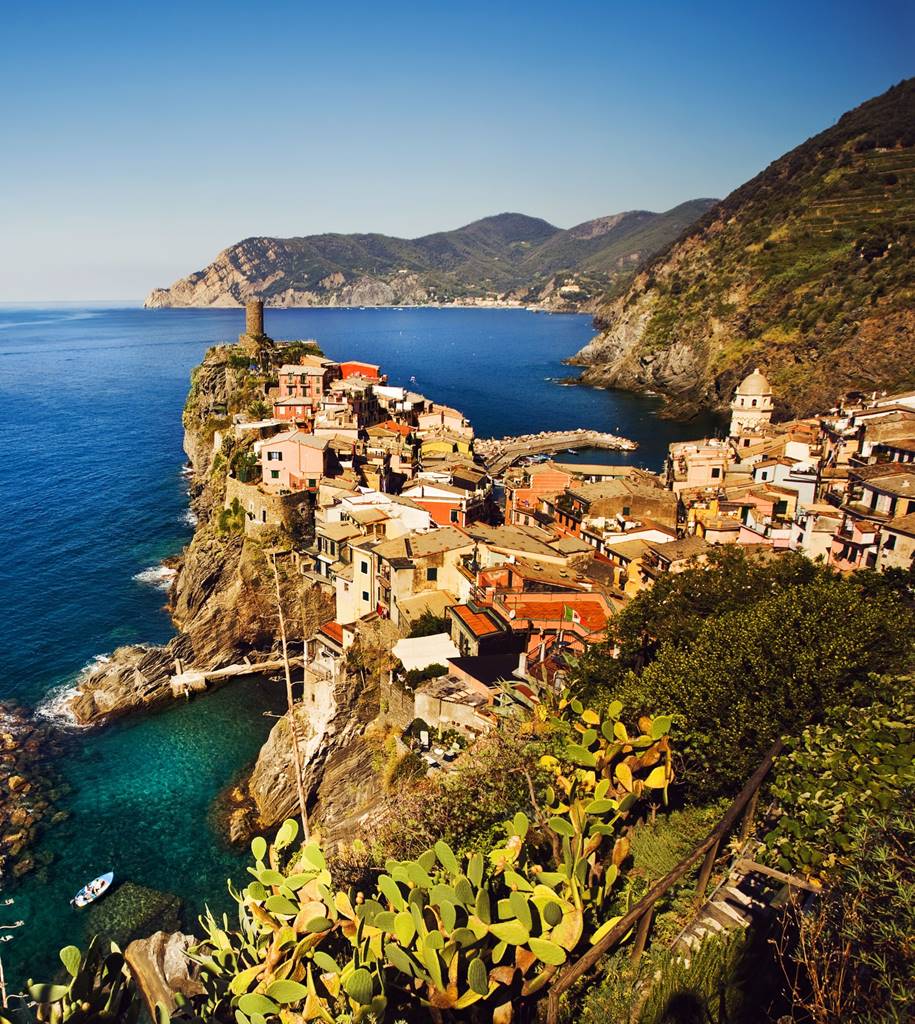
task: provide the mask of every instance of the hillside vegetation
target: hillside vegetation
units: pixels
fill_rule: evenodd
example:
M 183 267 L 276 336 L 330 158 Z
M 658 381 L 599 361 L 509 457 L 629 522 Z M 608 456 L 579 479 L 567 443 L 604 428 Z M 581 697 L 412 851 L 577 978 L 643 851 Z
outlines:
M 565 231 L 540 219 L 509 213 L 486 218 L 452 231 L 441 232 L 410 240 L 378 234 L 326 234 L 282 239 L 261 237 L 249 238 L 223 251 L 209 266 L 175 283 L 171 288 L 153 290 L 146 306 L 235 305 L 257 296 L 274 305 L 350 305 L 417 304 L 482 299 L 578 306 L 596 300 L 646 258 L 668 244 L 709 207 L 714 200 L 692 200 L 662 214 L 638 210 L 590 221 Z
M 843 116 L 836 124 L 785 155 L 713 207 L 674 243 L 643 266 L 628 289 L 597 312 L 602 332 L 576 358 L 590 383 L 660 391 L 683 405 L 725 405 L 736 382 L 755 365 L 763 367 L 786 411 L 807 413 L 830 405 L 838 393 L 856 388 L 896 390 L 915 386 L 915 291 L 912 256 L 915 215 L 915 79 L 909 79 Z

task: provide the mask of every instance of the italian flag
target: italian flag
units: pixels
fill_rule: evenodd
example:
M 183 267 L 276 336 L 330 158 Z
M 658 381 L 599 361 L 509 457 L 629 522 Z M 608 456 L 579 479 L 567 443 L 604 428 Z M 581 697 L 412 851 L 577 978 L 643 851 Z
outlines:
M 563 621 L 575 624 L 580 624 L 581 620 L 580 616 L 576 610 L 564 604 L 563 609 Z

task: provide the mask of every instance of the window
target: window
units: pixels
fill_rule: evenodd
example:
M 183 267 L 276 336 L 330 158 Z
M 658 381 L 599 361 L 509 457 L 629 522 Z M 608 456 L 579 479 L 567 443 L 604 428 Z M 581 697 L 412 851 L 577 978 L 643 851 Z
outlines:
M 894 550 L 896 545 L 896 534 L 888 534 L 884 543 L 884 550 Z
M 311 487 L 315 487 L 316 485 L 316 479 L 314 478 L 309 478 L 308 481 L 308 486 Z
M 267 456 L 267 461 L 282 461 L 282 451 L 268 451 Z
M 365 603 L 369 601 L 369 595 L 368 591 L 363 591 L 362 594 L 362 599 Z
M 437 568 L 427 568 L 426 573 L 426 580 L 430 582 L 437 581 L 438 576 L 438 572 Z
M 457 523 L 459 520 L 459 510 L 453 508 L 450 512 L 450 521 L 453 523 Z
M 368 574 L 369 570 L 369 566 L 368 562 L 363 560 L 364 561 L 360 561 L 360 572 L 363 574 Z
M 622 511 L 622 515 L 627 518 L 631 512 L 631 506 L 623 506 Z
M 754 407 L 756 407 L 758 403 L 757 404 L 757 399 L 753 399 L 751 405 Z
M 271 479 L 278 479 L 280 474 L 278 470 L 272 470 L 270 471 Z
M 721 475 L 721 471 L 720 467 L 713 467 L 711 470 L 711 479 L 719 479 Z

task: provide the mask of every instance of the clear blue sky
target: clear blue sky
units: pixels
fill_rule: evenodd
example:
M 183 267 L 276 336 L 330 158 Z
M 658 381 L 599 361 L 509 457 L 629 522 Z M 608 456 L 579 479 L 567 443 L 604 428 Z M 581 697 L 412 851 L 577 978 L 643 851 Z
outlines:
M 565 2 L 322 2 L 44 3 L 5 4 L 0 42 L 0 300 L 134 298 L 206 264 L 222 248 L 247 235 L 371 230 L 413 237 L 508 209 L 541 216 L 563 227 L 626 208 L 664 209 L 695 196 L 721 196 L 852 107 L 915 72 L 915 4 L 910 0 L 834 0 L 830 2 Z

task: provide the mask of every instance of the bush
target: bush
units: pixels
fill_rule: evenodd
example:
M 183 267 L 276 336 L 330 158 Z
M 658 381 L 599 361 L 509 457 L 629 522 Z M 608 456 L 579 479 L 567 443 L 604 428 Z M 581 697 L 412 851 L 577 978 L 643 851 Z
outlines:
M 781 949 L 786 974 L 791 978 L 796 1019 L 828 1023 L 854 1021 L 863 1024 L 903 1024 L 915 1019 L 915 864 L 912 855 L 915 844 L 915 790 L 908 789 L 886 811 L 865 813 L 847 834 L 856 855 L 822 899 L 818 912 L 797 914 L 797 939 L 790 950 Z
M 415 622 L 409 634 L 410 638 L 428 636 L 443 633 L 451 633 L 451 622 L 448 616 L 437 616 L 430 611 L 426 611 Z
M 915 791 L 915 686 L 912 679 L 904 678 L 889 683 L 896 692 L 865 709 L 843 708 L 834 712 L 825 723 L 808 728 L 777 761 L 773 795 L 779 802 L 779 820 L 765 838 L 772 862 L 785 871 L 822 876 L 841 868 L 860 852 L 856 839 L 863 821 L 902 802 L 904 794 Z
M 616 696 L 637 713 L 659 706 L 671 708 L 684 732 L 680 746 L 685 768 L 682 774 L 693 800 L 701 800 L 738 790 L 767 748 L 780 734 L 793 734 L 839 704 L 865 704 L 870 698 L 869 675 L 897 670 L 911 653 L 913 616 L 892 593 L 876 593 L 865 603 L 855 580 L 820 574 L 812 583 L 791 588 L 739 610 L 706 620 L 689 648 L 668 642 L 640 675 L 631 670 L 616 688 Z

